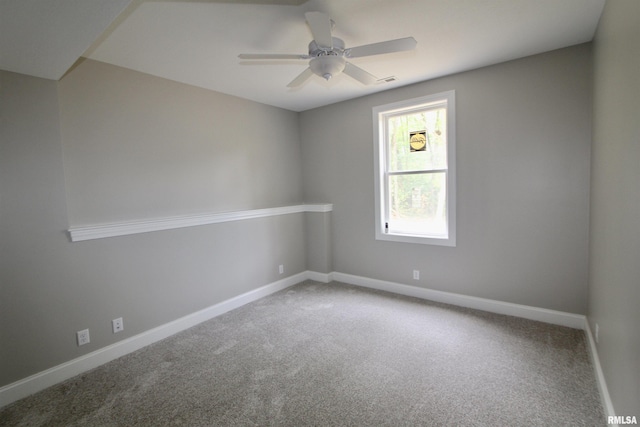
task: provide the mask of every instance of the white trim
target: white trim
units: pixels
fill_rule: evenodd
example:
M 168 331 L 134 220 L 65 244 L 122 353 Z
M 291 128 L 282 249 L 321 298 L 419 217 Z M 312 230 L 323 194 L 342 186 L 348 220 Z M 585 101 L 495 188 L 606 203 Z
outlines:
M 322 273 L 311 271 L 307 271 L 307 279 L 324 283 L 329 283 L 334 280 L 333 277 L 333 273 Z
M 72 227 L 68 229 L 72 242 L 142 233 L 187 227 L 250 219 L 295 213 L 310 212 L 330 212 L 333 208 L 333 204 L 304 204 L 298 205 L 241 211 L 179 216 L 135 221 L 93 225 L 77 227 Z
M 585 321 L 585 332 L 587 336 L 588 345 L 588 349 L 591 356 L 594 367 L 595 375 L 597 384 L 600 394 L 602 400 L 602 404 L 605 412 L 605 416 L 615 416 L 616 414 L 608 390 L 600 362 L 595 341 L 588 321 Z
M 501 314 L 513 316 L 584 330 L 588 341 L 587 346 L 592 359 L 597 384 L 606 416 L 612 416 L 616 415 L 599 359 L 596 345 L 586 316 L 582 315 L 529 306 L 475 297 L 428 289 L 342 273 L 334 272 L 328 276 L 333 280 L 345 283 L 394 293 L 448 304 L 481 310 Z
M 378 240 L 452 247 L 456 247 L 456 193 L 456 124 L 455 89 L 443 92 L 373 107 L 373 124 L 374 162 L 375 178 L 374 183 L 375 211 L 375 239 Z M 389 222 L 389 202 L 388 175 L 404 175 L 408 172 L 388 173 L 387 164 L 389 154 L 387 143 L 388 139 L 387 118 L 400 114 L 406 114 L 434 106 L 446 106 L 447 122 L 447 166 L 444 170 L 446 178 L 446 209 L 447 231 L 446 236 L 411 234 L 402 233 L 386 227 Z M 432 173 L 436 170 L 421 170 L 414 173 Z
M 194 326 L 249 303 L 309 279 L 310 273 L 305 271 L 240 295 L 131 337 L 105 347 L 5 386 L 0 387 L 0 408 L 13 402 L 92 369 Z
M 332 272 L 333 280 L 359 286 L 386 291 L 399 294 L 453 305 L 524 318 L 584 330 L 586 319 L 584 315 L 575 314 L 488 299 L 434 290 L 374 279 L 337 272 Z
M 20 399 L 130 353 L 234 309 L 309 279 L 325 283 L 335 281 L 449 304 L 520 317 L 580 329 L 586 329 L 591 351 L 594 356 L 594 362 L 598 384 L 605 403 L 605 410 L 610 414 L 614 414 L 591 334 L 585 316 L 533 307 L 427 289 L 337 272 L 325 273 L 305 271 L 248 292 L 126 339 L 2 387 L 0 387 L 0 408 Z
M 333 204 L 305 204 L 304 207 L 304 212 L 329 212 L 333 210 Z

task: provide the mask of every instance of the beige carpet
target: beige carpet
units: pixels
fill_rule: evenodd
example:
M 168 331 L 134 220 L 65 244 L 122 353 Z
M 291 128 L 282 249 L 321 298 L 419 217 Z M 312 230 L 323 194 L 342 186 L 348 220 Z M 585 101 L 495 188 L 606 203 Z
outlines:
M 1 409 L 1 426 L 267 426 L 384 426 L 606 426 L 583 331 L 409 298 L 337 283 L 323 284 L 308 281 L 240 308 Z

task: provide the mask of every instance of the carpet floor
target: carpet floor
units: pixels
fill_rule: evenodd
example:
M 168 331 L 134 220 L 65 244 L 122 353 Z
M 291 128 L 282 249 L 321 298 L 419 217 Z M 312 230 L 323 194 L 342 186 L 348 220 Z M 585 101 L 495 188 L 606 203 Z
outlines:
M 227 313 L 0 409 L 0 426 L 375 426 L 606 426 L 584 331 L 447 305 L 337 283 L 323 284 L 307 281 Z

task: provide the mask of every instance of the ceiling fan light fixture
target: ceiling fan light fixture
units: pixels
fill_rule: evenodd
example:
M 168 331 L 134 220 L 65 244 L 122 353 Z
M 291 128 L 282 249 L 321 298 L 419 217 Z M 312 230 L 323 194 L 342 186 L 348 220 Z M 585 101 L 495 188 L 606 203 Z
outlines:
M 327 55 L 314 58 L 310 61 L 309 66 L 313 73 L 327 80 L 339 74 L 344 70 L 346 62 L 343 57 L 332 55 Z

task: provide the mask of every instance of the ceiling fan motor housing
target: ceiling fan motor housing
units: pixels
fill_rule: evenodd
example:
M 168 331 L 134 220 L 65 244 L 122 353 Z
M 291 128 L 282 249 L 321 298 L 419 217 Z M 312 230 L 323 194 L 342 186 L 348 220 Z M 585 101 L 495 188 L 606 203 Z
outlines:
M 330 55 L 336 55 L 341 56 L 344 54 L 345 46 L 344 41 L 336 37 L 332 37 L 332 48 L 320 47 L 314 40 L 309 43 L 309 57 L 316 57 Z

